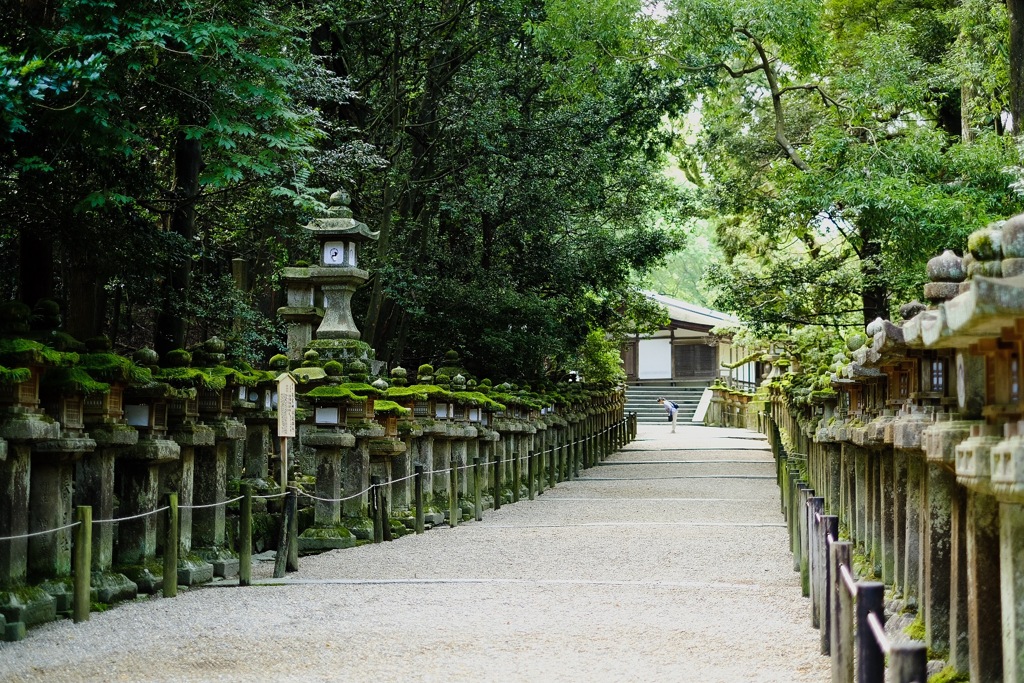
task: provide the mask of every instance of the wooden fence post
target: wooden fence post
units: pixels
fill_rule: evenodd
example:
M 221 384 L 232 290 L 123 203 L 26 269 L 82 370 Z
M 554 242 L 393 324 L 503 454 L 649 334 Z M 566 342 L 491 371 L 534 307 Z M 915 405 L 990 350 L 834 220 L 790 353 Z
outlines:
M 162 589 L 163 597 L 169 598 L 177 596 L 177 583 L 178 579 L 177 572 L 179 540 L 179 526 L 178 494 L 173 492 L 168 494 L 168 517 L 166 527 L 164 550 L 163 582 Z
M 820 632 L 820 650 L 822 655 L 830 655 L 832 622 L 831 615 L 831 597 L 834 578 L 832 574 L 830 544 L 830 538 L 834 540 L 838 538 L 839 522 L 838 516 L 832 515 L 823 515 L 820 533 L 818 559 L 821 570 L 819 574 L 819 614 L 821 627 Z
M 871 630 L 867 616 L 873 612 L 884 625 L 883 605 L 884 593 L 884 584 L 877 582 L 857 582 L 856 613 L 857 617 L 856 634 L 857 664 L 857 683 L 883 683 L 884 677 L 885 657 Z
M 889 656 L 889 680 L 893 683 L 927 683 L 927 646 L 923 643 L 915 641 L 909 643 L 893 644 Z
M 89 620 L 91 603 L 92 518 L 92 506 L 77 506 L 76 511 L 76 520 L 78 524 L 74 533 L 74 556 L 73 601 L 72 610 L 74 623 L 80 623 Z
M 533 451 L 528 451 L 527 460 L 528 495 L 529 500 L 533 501 L 535 499 L 536 489 L 536 453 Z
M 380 478 L 376 476 L 372 476 L 370 482 L 371 483 L 369 501 L 369 515 L 373 524 L 373 543 L 379 543 L 383 542 L 383 526 L 380 513 Z
M 501 484 L 502 476 L 502 466 L 501 457 L 499 456 L 495 458 L 493 479 L 494 501 L 493 509 L 496 511 L 501 508 L 501 502 L 502 488 Z
M 476 521 L 482 521 L 483 515 L 482 495 L 481 486 L 481 463 L 479 457 L 474 457 L 473 462 L 473 481 L 474 497 L 475 517 Z
M 241 486 L 242 499 L 240 511 L 239 532 L 239 586 L 251 586 L 252 546 L 252 485 L 244 482 Z
M 515 451 L 512 455 L 512 477 L 513 481 L 512 488 L 512 502 L 515 503 L 519 502 L 520 498 L 520 490 L 522 473 L 521 470 L 521 453 Z
M 424 533 L 425 519 L 425 513 L 423 505 L 423 489 L 424 467 L 422 464 L 415 465 L 414 493 L 416 513 L 415 530 L 416 535 Z
M 811 600 L 811 615 L 812 627 L 821 628 L 821 615 L 823 611 L 821 604 L 821 585 L 820 580 L 823 575 L 824 568 L 821 563 L 822 556 L 820 550 L 824 540 L 822 533 L 823 525 L 821 517 L 824 511 L 824 497 L 814 496 L 808 499 L 808 521 L 809 525 L 807 543 L 809 575 L 809 585 Z
M 853 628 L 854 624 L 853 599 L 846 588 L 840 567 L 850 568 L 851 564 L 852 547 L 849 542 L 834 542 L 830 549 L 830 565 L 832 580 L 831 593 L 831 642 L 830 649 L 831 657 L 832 683 L 854 683 L 854 639 Z
M 458 501 L 458 467 L 456 461 L 452 460 L 450 468 L 449 524 L 451 528 L 455 528 L 458 524 L 461 517 L 461 511 Z

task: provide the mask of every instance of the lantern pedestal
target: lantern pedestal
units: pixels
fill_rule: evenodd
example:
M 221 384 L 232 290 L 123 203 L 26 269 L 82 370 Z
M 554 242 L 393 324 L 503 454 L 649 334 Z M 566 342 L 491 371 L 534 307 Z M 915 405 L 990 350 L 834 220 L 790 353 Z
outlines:
M 164 487 L 179 492 L 179 547 L 178 584 L 189 586 L 207 582 L 213 579 L 214 566 L 192 551 L 193 545 L 194 519 L 199 517 L 201 530 L 206 528 L 202 525 L 213 526 L 208 521 L 211 516 L 210 511 L 223 510 L 222 506 L 194 512 L 190 507 L 195 504 L 196 465 L 196 449 L 214 447 L 216 442 L 216 430 L 206 425 L 187 422 L 174 427 L 172 437 L 180 447 L 180 457 L 177 463 L 165 465 L 160 473 Z
M 347 451 L 355 446 L 356 440 L 352 434 L 331 429 L 312 429 L 304 435 L 303 444 L 316 452 L 316 496 L 325 500 L 314 500 L 314 526 L 303 531 L 299 538 L 299 551 L 305 553 L 315 553 L 333 549 L 353 547 L 356 539 L 351 532 L 341 524 L 342 503 L 336 500 L 341 497 L 343 486 L 343 463 L 347 458 Z
M 97 451 L 85 455 L 80 462 L 76 473 L 75 494 L 76 504 L 92 504 L 94 519 L 110 519 L 115 517 L 114 501 L 116 478 L 116 458 L 129 446 L 135 445 L 138 439 L 138 432 L 133 428 L 123 424 L 98 425 L 90 432 L 97 443 Z M 110 603 L 135 598 L 138 592 L 138 586 L 123 574 L 112 571 L 115 524 L 98 524 L 93 528 L 92 567 L 93 571 L 92 584 L 99 602 Z

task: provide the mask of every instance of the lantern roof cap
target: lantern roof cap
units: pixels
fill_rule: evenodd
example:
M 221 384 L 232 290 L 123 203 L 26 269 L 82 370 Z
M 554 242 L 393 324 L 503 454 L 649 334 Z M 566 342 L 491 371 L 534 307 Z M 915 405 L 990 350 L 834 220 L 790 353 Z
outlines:
M 353 218 L 351 209 L 349 208 L 350 198 L 347 192 L 340 190 L 330 196 L 330 208 L 326 211 L 324 216 L 311 220 L 305 227 L 313 232 L 316 237 L 323 239 L 335 237 L 360 238 L 364 240 L 378 240 L 379 232 L 371 231 L 367 225 Z

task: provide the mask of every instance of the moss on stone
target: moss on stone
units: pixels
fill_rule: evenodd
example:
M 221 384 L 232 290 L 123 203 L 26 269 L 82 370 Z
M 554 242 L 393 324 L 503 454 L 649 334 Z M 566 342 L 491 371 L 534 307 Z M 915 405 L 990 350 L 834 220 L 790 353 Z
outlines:
M 141 367 L 130 359 L 116 354 L 107 352 L 108 353 L 89 353 L 81 356 L 79 366 L 88 372 L 92 377 L 107 382 L 122 381 L 134 384 L 143 384 L 152 380 L 152 372 L 147 368 Z
M 356 403 L 364 403 L 368 397 L 361 395 L 355 393 L 344 385 L 324 385 L 315 388 L 305 394 L 306 398 L 321 399 L 344 400 Z
M 407 415 L 411 412 L 408 408 L 403 407 L 393 401 L 387 400 L 376 400 L 373 407 L 376 414 L 390 414 L 402 416 Z
M 58 351 L 36 341 L 20 338 L 0 339 L 0 362 L 11 365 L 31 364 L 57 366 L 69 366 L 77 364 L 80 359 L 79 353 Z
M 0 365 L 0 385 L 5 385 L 21 383 L 27 381 L 31 378 L 31 371 L 27 368 L 7 368 Z
M 970 679 L 969 674 L 957 671 L 952 667 L 947 666 L 938 673 L 928 678 L 928 683 L 969 683 Z
M 94 380 L 89 373 L 79 367 L 60 367 L 51 369 L 44 374 L 41 385 L 44 390 L 62 393 L 79 392 L 86 394 L 108 393 L 111 384 Z
M 912 639 L 924 642 L 926 638 L 926 628 L 923 616 L 924 615 L 918 614 L 914 620 L 904 628 L 904 633 Z

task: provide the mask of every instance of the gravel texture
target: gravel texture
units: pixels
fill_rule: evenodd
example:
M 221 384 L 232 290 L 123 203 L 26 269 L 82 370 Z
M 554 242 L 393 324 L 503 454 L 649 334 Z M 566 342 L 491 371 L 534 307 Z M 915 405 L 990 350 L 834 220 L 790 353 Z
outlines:
M 818 653 L 818 635 L 792 566 L 774 478 L 737 478 L 774 474 L 765 443 L 746 431 L 681 426 L 671 435 L 667 425 L 641 425 L 639 439 L 606 462 L 614 463 L 587 470 L 581 480 L 561 483 L 534 500 L 484 512 L 484 522 L 435 529 L 418 536 L 300 559 L 301 570 L 274 584 L 242 588 L 221 586 L 184 591 L 176 599 L 146 599 L 95 615 L 84 625 L 64 621 L 34 629 L 24 642 L 0 644 L 0 681 L 400 681 L 701 681 L 771 682 L 826 681 L 829 660 Z M 273 565 L 258 562 L 253 575 L 269 577 Z

